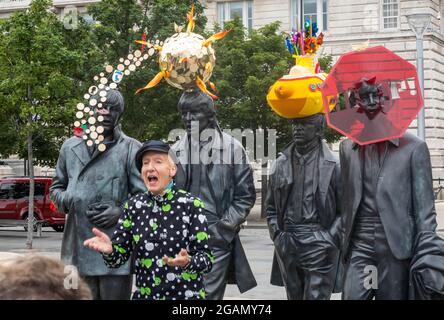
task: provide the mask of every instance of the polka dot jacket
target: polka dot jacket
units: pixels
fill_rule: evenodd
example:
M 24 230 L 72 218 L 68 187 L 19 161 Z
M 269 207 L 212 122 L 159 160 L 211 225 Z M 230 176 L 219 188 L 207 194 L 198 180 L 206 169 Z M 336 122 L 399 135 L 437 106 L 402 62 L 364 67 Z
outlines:
M 208 244 L 208 235 L 206 218 L 203 211 L 204 205 L 201 200 L 182 190 L 177 190 L 174 184 L 163 196 L 157 195 L 155 196 L 148 192 L 134 196 L 122 206 L 123 212 L 112 239 L 113 251 L 110 255 L 103 255 L 105 263 L 108 267 L 117 268 L 125 263 L 130 257 L 132 252 L 135 256 L 136 290 L 132 298 L 136 300 L 143 299 L 150 300 L 205 299 L 205 291 L 203 283 L 203 273 L 211 270 L 213 257 Z M 189 265 L 183 267 L 171 267 L 163 263 L 162 258 L 165 255 L 172 257 L 179 253 L 182 248 L 186 248 L 191 258 Z

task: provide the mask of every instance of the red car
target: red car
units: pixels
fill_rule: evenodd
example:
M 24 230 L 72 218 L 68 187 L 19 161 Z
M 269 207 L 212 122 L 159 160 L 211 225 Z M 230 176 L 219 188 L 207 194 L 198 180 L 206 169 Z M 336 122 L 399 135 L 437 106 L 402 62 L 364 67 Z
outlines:
M 29 203 L 29 177 L 7 177 L 5 178 L 0 178 L 0 219 L 19 220 L 27 219 Z M 58 211 L 55 205 L 51 201 L 49 195 L 49 188 L 52 182 L 52 179 L 48 177 L 35 177 L 35 196 L 34 215 L 37 220 L 44 220 L 43 226 L 49 226 L 59 232 L 63 232 L 65 221 L 65 214 Z

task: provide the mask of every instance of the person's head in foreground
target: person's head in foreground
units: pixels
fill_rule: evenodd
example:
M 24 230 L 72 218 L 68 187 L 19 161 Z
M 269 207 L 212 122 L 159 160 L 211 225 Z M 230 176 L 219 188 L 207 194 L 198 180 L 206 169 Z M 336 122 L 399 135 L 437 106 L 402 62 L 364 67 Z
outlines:
M 155 195 L 162 195 L 169 186 L 171 186 L 173 179 L 177 171 L 177 167 L 169 153 L 170 149 L 169 145 L 161 141 L 155 140 L 149 140 L 143 144 L 143 145 L 138 151 L 136 155 L 136 166 L 141 173 L 141 176 L 148 190 Z
M 91 300 L 92 296 L 89 288 L 87 285 L 72 268 L 66 268 L 61 261 L 37 255 L 28 255 L 30 256 L 17 257 L 10 259 L 5 259 L 0 261 L 0 300 Z

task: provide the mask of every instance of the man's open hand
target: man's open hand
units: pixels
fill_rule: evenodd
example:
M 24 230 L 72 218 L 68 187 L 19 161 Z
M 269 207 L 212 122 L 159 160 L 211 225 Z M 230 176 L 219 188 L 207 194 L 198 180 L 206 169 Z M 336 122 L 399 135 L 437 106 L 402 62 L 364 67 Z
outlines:
M 181 249 L 181 251 L 174 257 L 176 258 L 169 257 L 165 255 L 164 255 L 162 259 L 164 263 L 165 263 L 169 266 L 176 266 L 185 267 L 190 261 L 190 257 L 188 254 L 187 250 L 183 249 Z
M 84 241 L 84 246 L 96 251 L 106 254 L 108 254 L 112 253 L 112 243 L 110 239 L 107 235 L 96 228 L 93 228 L 92 231 L 96 236 L 92 238 L 88 239 Z

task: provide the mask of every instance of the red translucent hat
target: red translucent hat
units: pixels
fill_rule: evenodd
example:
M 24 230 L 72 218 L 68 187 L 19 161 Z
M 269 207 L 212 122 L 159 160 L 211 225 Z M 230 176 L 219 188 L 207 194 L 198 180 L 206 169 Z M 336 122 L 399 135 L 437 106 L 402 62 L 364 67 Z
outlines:
M 377 46 L 360 51 L 356 51 L 342 55 L 333 68 L 321 88 L 326 116 L 328 125 L 360 145 L 364 145 L 401 137 L 413 121 L 424 104 L 415 66 L 405 60 L 383 46 Z M 362 86 L 363 81 L 378 86 L 378 94 L 382 97 L 380 110 L 370 115 L 354 103 L 353 94 Z M 335 103 L 335 107 L 330 111 L 331 103 Z

